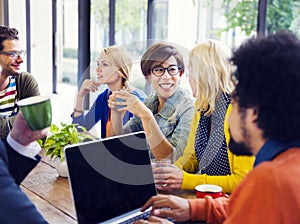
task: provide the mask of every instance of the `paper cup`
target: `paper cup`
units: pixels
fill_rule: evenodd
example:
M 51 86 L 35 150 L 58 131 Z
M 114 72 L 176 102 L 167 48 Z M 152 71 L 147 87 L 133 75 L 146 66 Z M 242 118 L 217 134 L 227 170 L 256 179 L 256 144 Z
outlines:
M 50 98 L 49 96 L 34 96 L 32 97 L 26 98 L 19 101 L 17 103 L 27 124 L 30 128 L 32 130 L 40 130 L 50 126 L 52 121 L 52 110 Z

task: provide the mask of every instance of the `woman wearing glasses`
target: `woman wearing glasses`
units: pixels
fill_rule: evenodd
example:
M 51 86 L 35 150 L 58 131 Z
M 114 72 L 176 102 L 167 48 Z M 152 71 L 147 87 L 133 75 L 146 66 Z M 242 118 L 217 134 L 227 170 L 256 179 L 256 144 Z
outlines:
M 112 110 L 112 125 L 109 134 L 114 135 L 139 131 L 145 131 L 148 143 L 153 157 L 160 159 L 168 158 L 175 162 L 181 156 L 186 145 L 191 121 L 193 113 L 193 102 L 187 91 L 179 86 L 179 82 L 184 70 L 184 62 L 181 53 L 173 46 L 165 42 L 161 42 L 153 45 L 145 52 L 141 59 L 141 69 L 146 79 L 152 86 L 154 91 L 145 99 L 144 103 L 141 102 L 134 96 L 125 91 L 117 91 L 113 93 L 109 99 L 109 105 Z M 124 126 L 122 125 L 120 113 L 125 110 L 127 110 L 136 115 Z M 123 102 L 117 102 L 119 97 Z M 121 108 L 118 106 L 124 106 Z

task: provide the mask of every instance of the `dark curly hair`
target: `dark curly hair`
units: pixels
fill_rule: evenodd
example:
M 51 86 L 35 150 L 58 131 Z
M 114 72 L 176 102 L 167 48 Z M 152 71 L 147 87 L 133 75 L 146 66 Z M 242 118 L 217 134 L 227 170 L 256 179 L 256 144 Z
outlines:
M 300 140 L 300 42 L 296 35 L 288 31 L 278 31 L 266 37 L 256 37 L 251 38 L 240 46 L 240 48 L 235 51 L 231 60 L 236 66 L 236 71 L 235 75 L 237 82 L 233 97 L 238 103 L 241 110 L 252 107 L 256 108 L 258 112 L 258 118 L 257 123 L 259 128 L 262 129 L 265 139 L 274 139 L 284 141 L 291 141 Z
M 19 40 L 18 34 L 18 30 L 14 28 L 12 28 L 5 26 L 0 26 L 0 51 L 3 50 L 4 46 L 3 47 L 3 42 L 6 40 Z

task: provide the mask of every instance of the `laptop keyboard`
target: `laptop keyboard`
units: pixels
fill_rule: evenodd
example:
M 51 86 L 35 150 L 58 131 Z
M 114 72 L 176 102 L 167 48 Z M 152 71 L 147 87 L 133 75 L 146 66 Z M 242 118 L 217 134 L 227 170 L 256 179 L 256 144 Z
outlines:
M 151 211 L 152 210 L 147 210 L 149 211 L 146 211 L 140 214 L 128 219 L 128 220 L 118 223 L 120 224 L 131 224 L 136 221 L 142 219 L 147 220 L 149 218 Z M 165 218 L 170 221 L 175 222 L 175 220 L 171 218 Z M 170 208 L 166 208 L 164 209 L 168 209 Z
M 120 223 L 122 224 L 130 224 L 140 219 L 148 219 L 149 215 L 150 217 L 151 210 L 144 212 L 138 215 L 127 220 L 123 222 Z

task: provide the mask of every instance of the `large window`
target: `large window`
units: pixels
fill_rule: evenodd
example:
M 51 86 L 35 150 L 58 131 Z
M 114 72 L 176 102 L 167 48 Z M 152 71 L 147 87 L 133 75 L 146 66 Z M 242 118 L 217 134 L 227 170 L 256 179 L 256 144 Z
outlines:
M 168 28 L 169 26 L 168 21 L 172 22 L 175 25 L 174 20 L 171 16 L 169 20 L 169 14 L 168 1 L 163 0 L 165 1 L 153 1 L 152 4 L 152 14 L 150 18 L 151 20 L 150 25 L 152 30 L 151 31 L 151 39 L 160 40 L 168 40 Z M 170 7 L 170 10 L 175 9 L 174 7 Z M 173 26 L 169 27 L 172 29 Z M 175 29 L 178 31 L 180 30 Z
M 61 63 L 62 65 L 62 75 L 58 79 L 59 82 L 69 83 L 70 84 L 77 85 L 78 61 L 78 0 L 62 0 L 58 6 L 60 11 L 58 18 L 57 23 L 62 25 L 57 26 L 61 28 L 61 30 L 58 34 L 58 40 L 61 44 L 62 54 L 63 55 Z
M 32 73 L 37 79 L 41 93 L 44 94 L 51 95 L 53 87 L 52 84 L 52 62 L 53 55 L 52 48 L 53 48 L 52 41 L 52 0 L 46 0 L 42 1 L 38 0 L 30 0 L 30 39 L 31 47 L 30 51 L 31 55 L 31 69 Z
M 109 11 L 108 9 L 110 4 L 109 0 L 100 1 L 98 0 L 92 0 L 91 5 L 91 61 L 90 72 L 91 78 L 95 79 L 96 60 L 98 59 L 100 50 L 110 45 L 110 40 L 113 39 L 115 45 L 121 46 L 127 49 L 133 57 L 134 62 L 133 69 L 130 79 L 135 86 L 143 90 L 145 89 L 145 80 L 139 69 L 139 59 L 147 47 L 147 4 L 147 0 L 116 0 L 114 6 L 114 10 Z M 110 27 L 109 19 L 110 19 L 116 22 Z M 113 37 L 108 36 L 110 33 L 114 35 Z M 113 32 L 109 29 L 114 28 Z M 113 19 L 109 18 L 113 16 Z
M 25 5 L 26 1 L 10 0 L 8 3 L 9 12 L 8 13 L 9 26 L 17 28 L 19 32 L 20 41 L 23 48 L 27 50 L 27 57 L 22 65 L 22 70 L 31 72 L 32 74 L 38 81 L 41 93 L 48 95 L 52 93 L 52 44 L 52 0 L 39 1 L 37 0 L 30 0 L 28 5 Z M 31 10 L 26 13 L 26 7 Z M 28 40 L 27 37 L 31 37 Z M 29 64 L 27 67 L 27 61 Z
M 271 33 L 279 29 L 288 29 L 300 35 L 300 0 L 294 0 L 195 0 L 90 0 L 91 4 L 88 12 L 85 16 L 90 14 L 90 24 L 82 24 L 86 27 L 90 27 L 90 33 L 86 32 L 86 36 L 90 36 L 90 49 L 80 49 L 90 56 L 91 62 L 89 68 L 91 78 L 95 78 L 96 61 L 102 48 L 115 44 L 125 47 L 133 55 L 134 63 L 131 81 L 139 88 L 148 92 L 147 86 L 139 65 L 141 56 L 149 45 L 154 42 L 164 40 L 176 44 L 182 52 L 187 64 L 189 51 L 201 40 L 209 38 L 219 39 L 233 49 L 237 48 L 245 38 L 255 35 L 257 31 L 258 11 L 259 2 L 267 2 L 267 10 L 261 14 L 262 18 L 266 17 L 266 34 Z M 89 5 L 86 0 L 28 0 L 24 1 L 16 0 L 0 0 L 0 23 L 19 29 L 21 43 L 28 52 L 27 57 L 21 69 L 29 71 L 35 76 L 39 83 L 42 94 L 50 94 L 58 83 L 58 93 L 69 105 L 61 105 L 68 117 L 72 109 L 78 86 L 82 80 L 78 80 L 78 67 L 86 67 L 81 65 L 82 58 L 78 62 L 79 22 L 86 21 L 79 18 L 79 4 L 84 2 Z M 181 82 L 185 87 L 190 88 L 187 80 L 184 75 Z
M 8 2 L 8 18 L 9 26 L 17 28 L 18 32 L 19 30 L 19 34 L 21 45 L 22 47 L 27 50 L 26 40 L 27 42 L 26 36 L 27 32 L 26 31 L 26 11 L 25 6 L 26 8 L 25 1 L 12 0 Z M 26 62 L 22 64 L 22 70 L 27 70 L 27 66 Z M 27 54 L 27 60 L 30 55 L 28 56 Z M 13 6 L 14 4 L 14 7 L 10 7 Z M 14 16 L 17 15 L 19 16 Z
M 92 0 L 91 3 L 91 29 L 90 33 L 91 39 L 90 41 L 91 45 L 91 60 L 93 61 L 97 60 L 97 58 L 99 55 L 100 48 L 101 49 L 109 45 L 109 0 Z
M 275 31 L 279 29 L 290 30 L 297 34 L 299 37 L 300 35 L 300 1 L 298 0 L 271 0 L 269 1 L 268 2 L 267 12 L 266 31 L 268 35 L 268 33 L 272 33 Z
M 144 41 L 147 36 L 146 32 L 147 16 L 147 0 L 116 0 L 115 17 L 115 44 L 122 45 L 134 42 L 140 41 Z M 134 54 L 139 54 L 142 52 L 138 52 L 139 49 L 132 46 L 133 49 L 128 49 Z

